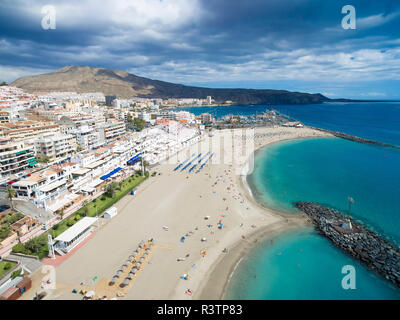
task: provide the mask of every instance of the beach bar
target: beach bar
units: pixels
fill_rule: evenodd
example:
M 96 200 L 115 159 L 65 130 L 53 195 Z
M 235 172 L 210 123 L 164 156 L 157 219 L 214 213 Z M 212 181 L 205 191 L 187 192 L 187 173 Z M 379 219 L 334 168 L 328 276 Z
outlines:
M 92 217 L 85 217 L 79 221 L 71 227 L 61 234 L 55 239 L 56 245 L 55 243 L 55 248 L 63 251 L 64 253 L 68 253 L 91 234 L 93 230 L 92 225 L 99 219 Z

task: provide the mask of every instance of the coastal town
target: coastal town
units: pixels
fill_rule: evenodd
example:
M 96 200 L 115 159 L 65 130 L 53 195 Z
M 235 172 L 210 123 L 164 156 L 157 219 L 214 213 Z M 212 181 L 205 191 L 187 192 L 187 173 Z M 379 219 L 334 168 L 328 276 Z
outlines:
M 213 137 L 215 130 L 262 127 L 300 128 L 300 123 L 292 122 L 275 111 L 267 110 L 262 114 L 251 116 L 228 115 L 217 119 L 211 112 L 197 115 L 179 108 L 185 106 L 212 105 L 212 96 L 204 99 L 184 99 L 172 100 L 135 98 L 123 99 L 98 93 L 48 92 L 27 93 L 16 87 L 4 85 L 0 87 L 0 139 L 1 179 L 0 183 L 1 217 L 0 249 L 1 267 L 0 296 L 6 299 L 20 298 L 32 283 L 30 275 L 40 273 L 40 269 L 44 264 L 58 266 L 76 251 L 107 222 L 119 213 L 119 204 L 129 197 L 133 198 L 149 180 L 160 179 L 165 169 L 160 164 L 179 165 L 190 173 L 197 167 L 197 173 L 210 166 L 217 154 L 205 152 L 191 159 L 190 155 L 197 155 L 198 144 Z M 135 258 L 141 248 L 137 248 L 136 253 L 129 255 L 130 262 L 138 263 Z M 148 256 L 151 248 L 148 243 L 142 245 L 146 253 L 141 258 Z M 24 290 L 17 288 L 20 282 L 27 283 Z M 42 283 L 34 292 L 44 291 Z M 131 278 L 138 271 L 136 266 Z

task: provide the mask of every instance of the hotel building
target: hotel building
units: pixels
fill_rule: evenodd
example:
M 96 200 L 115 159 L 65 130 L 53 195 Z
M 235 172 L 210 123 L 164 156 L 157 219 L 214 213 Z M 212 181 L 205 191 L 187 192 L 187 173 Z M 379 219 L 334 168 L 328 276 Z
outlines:
M 12 175 L 15 175 L 20 173 L 27 169 L 34 167 L 37 163 L 35 159 L 35 153 L 33 145 L 26 145 L 23 141 L 17 142 L 13 142 L 9 139 L 0 139 L 0 172 L 1 180 L 5 180 Z
M 34 142 L 38 158 L 39 157 L 47 157 L 50 161 L 59 160 L 63 160 L 70 156 L 75 152 L 76 148 L 76 141 L 73 135 L 59 134 L 54 135 L 52 134 L 45 134 L 40 137 L 34 140 Z

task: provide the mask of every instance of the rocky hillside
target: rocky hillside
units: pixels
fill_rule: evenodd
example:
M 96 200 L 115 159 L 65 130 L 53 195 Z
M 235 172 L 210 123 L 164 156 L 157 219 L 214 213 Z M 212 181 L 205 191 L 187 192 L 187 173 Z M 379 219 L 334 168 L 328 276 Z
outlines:
M 200 98 L 204 99 L 208 96 L 212 96 L 219 104 L 230 100 L 237 104 L 304 104 L 321 103 L 330 100 L 320 94 L 313 94 L 275 90 L 231 89 L 214 89 L 188 86 L 150 79 L 134 75 L 126 72 L 101 68 L 94 68 L 87 66 L 67 66 L 50 73 L 33 76 L 23 77 L 15 81 L 10 85 L 19 87 L 29 92 L 58 91 L 91 92 L 102 92 L 107 95 L 116 95 L 121 98 L 129 98 L 134 96 L 147 98 L 151 97 L 164 98 Z

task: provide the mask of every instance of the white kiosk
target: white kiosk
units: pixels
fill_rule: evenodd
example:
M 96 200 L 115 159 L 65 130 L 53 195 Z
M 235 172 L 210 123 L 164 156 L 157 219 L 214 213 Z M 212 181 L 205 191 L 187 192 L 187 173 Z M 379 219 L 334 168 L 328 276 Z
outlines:
M 115 217 L 118 213 L 118 211 L 116 207 L 112 207 L 108 209 L 107 209 L 104 214 L 103 217 L 106 219 L 111 219 Z
M 85 217 L 79 221 L 57 237 L 53 240 L 56 242 L 55 247 L 59 253 L 59 249 L 65 253 L 68 253 L 91 234 L 93 230 L 92 225 L 99 219 L 94 217 Z

